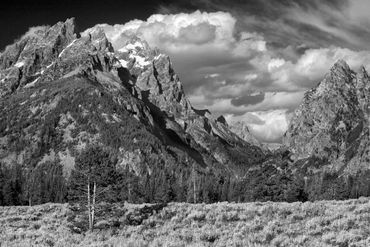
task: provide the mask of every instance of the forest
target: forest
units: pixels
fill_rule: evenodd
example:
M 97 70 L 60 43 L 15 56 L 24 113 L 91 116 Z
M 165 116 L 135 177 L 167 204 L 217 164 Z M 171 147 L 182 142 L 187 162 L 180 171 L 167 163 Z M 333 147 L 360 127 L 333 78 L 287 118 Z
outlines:
M 102 146 L 89 146 L 77 157 L 75 168 L 67 180 L 63 175 L 63 167 L 57 162 L 46 162 L 38 165 L 32 169 L 25 169 L 18 164 L 9 165 L 0 164 L 0 205 L 35 205 L 50 202 L 60 203 L 86 201 L 87 196 L 93 193 L 93 182 L 97 189 L 96 198 L 97 202 L 161 203 L 170 202 L 210 203 L 223 201 L 234 202 L 269 201 L 285 201 L 289 202 L 300 201 L 311 201 L 327 199 L 335 199 L 340 200 L 370 195 L 370 189 L 369 174 L 361 173 L 355 176 L 341 177 L 334 173 L 317 174 L 305 179 L 302 175 L 294 174 L 288 169 L 277 168 L 271 165 L 262 166 L 261 169 L 251 171 L 241 178 L 226 174 L 218 174 L 210 169 L 199 170 L 195 165 L 191 167 L 176 166 L 153 169 L 150 173 L 138 174 L 128 167 L 123 168 L 118 166 L 116 157 Z M 89 184 L 92 190 L 87 193 L 86 189 Z

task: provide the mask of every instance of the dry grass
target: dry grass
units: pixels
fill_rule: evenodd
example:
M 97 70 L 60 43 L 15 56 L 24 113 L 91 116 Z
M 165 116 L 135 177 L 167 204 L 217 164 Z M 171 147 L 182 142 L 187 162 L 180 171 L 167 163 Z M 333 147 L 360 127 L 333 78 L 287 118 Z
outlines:
M 341 246 L 370 246 L 370 202 L 368 198 L 361 198 L 357 200 L 308 202 L 304 203 L 246 203 L 240 204 L 232 203 L 200 204 L 172 203 L 160 210 L 144 217 L 139 214 L 144 205 L 136 205 L 114 206 L 114 210 L 106 214 L 106 218 L 99 217 L 97 225 L 104 226 L 92 233 L 77 233 L 73 230 L 73 223 L 79 218 L 68 204 L 48 204 L 32 207 L 0 207 L 0 246 L 137 246 Z M 137 226 L 128 220 L 136 217 L 141 219 Z M 111 222 L 119 222 L 120 226 L 113 227 Z M 116 215 L 111 213 L 121 211 Z M 74 221 L 69 220 L 74 217 Z

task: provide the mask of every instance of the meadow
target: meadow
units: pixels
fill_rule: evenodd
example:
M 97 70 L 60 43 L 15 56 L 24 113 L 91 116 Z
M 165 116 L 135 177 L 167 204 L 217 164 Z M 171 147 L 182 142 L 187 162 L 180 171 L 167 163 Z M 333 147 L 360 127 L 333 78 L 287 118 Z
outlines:
M 133 204 L 101 204 L 97 217 L 94 232 L 86 231 L 86 216 L 83 209 L 79 205 L 59 204 L 46 204 L 30 207 L 25 206 L 17 207 L 0 207 L 0 246 L 122 246 L 126 247 L 151 246 L 261 246 L 370 246 L 370 198 L 362 198 L 343 201 L 328 201 L 284 203 L 270 202 L 238 203 L 192 204 L 184 203 L 170 203 L 165 205 Z

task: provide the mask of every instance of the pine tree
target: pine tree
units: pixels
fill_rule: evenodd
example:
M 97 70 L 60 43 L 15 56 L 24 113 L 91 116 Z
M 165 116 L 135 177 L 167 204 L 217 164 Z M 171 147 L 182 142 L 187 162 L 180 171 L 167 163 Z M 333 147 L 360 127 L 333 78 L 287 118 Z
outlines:
M 69 196 L 71 200 L 75 201 L 84 202 L 87 204 L 87 208 L 89 221 L 89 230 L 92 231 L 94 227 L 95 215 L 97 208 L 97 200 L 104 201 L 114 201 L 116 197 L 115 192 L 113 189 L 117 176 L 114 163 L 111 159 L 109 153 L 99 146 L 92 146 L 86 148 L 78 157 L 76 161 L 75 170 L 72 171 L 70 185 Z
M 4 205 L 23 205 L 23 189 L 22 191 L 23 177 L 22 168 L 20 164 L 12 164 L 8 167 L 10 168 L 3 167 L 3 175 L 4 173 L 3 180 L 2 193 L 3 197 L 3 201 Z

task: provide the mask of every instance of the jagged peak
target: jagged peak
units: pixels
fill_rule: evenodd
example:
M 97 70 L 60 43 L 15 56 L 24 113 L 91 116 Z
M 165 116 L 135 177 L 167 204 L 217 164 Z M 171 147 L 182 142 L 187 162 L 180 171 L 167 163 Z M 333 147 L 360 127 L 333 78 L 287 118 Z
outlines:
M 61 51 L 77 37 L 75 30 L 75 18 L 70 18 L 63 22 L 62 21 L 52 26 L 42 26 L 30 28 L 19 40 L 12 44 L 7 46 L 0 57 L 0 69 L 7 69 L 13 67 L 19 68 L 32 66 L 35 62 L 35 53 L 44 58 L 40 63 L 49 63 L 53 59 L 58 56 Z
M 339 59 L 333 66 L 333 68 L 337 68 L 338 67 L 348 70 L 350 70 L 350 68 L 347 62 L 343 59 Z
M 108 39 L 105 32 L 103 28 L 99 26 L 96 27 L 92 29 L 88 29 L 87 32 L 85 32 L 81 33 L 82 37 L 87 37 L 90 42 L 95 45 L 95 47 L 99 50 L 103 50 L 107 49 L 109 52 L 113 52 L 114 50 L 112 45 Z
M 330 70 L 332 75 L 343 76 L 347 76 L 351 75 L 352 71 L 347 62 L 342 59 L 339 59 L 332 67 Z
M 92 38 L 90 39 L 101 39 L 106 38 L 106 36 L 105 32 L 103 28 L 98 26 L 98 27 L 95 28 L 88 31 L 90 32 L 86 33 L 83 33 L 83 36 L 87 35 L 88 36 Z
M 221 123 L 225 125 L 226 126 L 228 126 L 228 124 L 224 116 L 222 115 L 220 115 L 216 120 L 216 121 Z
M 75 34 L 76 32 L 76 25 L 75 18 L 73 17 L 69 18 L 67 18 L 66 21 L 62 22 L 60 22 L 62 26 L 62 29 L 68 31 L 72 34 Z
M 64 23 L 66 25 L 74 26 L 73 27 L 74 29 L 76 25 L 75 21 L 75 17 L 70 17 L 69 19 L 68 17 Z
M 124 46 L 118 49 L 118 51 L 124 53 L 128 53 L 136 55 L 140 55 L 151 59 L 158 58 L 160 58 L 156 56 L 162 55 L 158 49 L 150 47 L 150 46 L 147 41 L 135 35 L 130 35 L 124 44 Z
M 209 115 L 211 114 L 209 110 L 207 109 L 195 109 L 193 106 L 192 109 L 197 115 L 204 116 Z
M 147 50 L 151 50 L 151 48 L 147 42 L 143 39 L 135 35 L 134 35 L 130 37 L 125 44 L 124 48 L 125 47 L 127 49 L 136 49 Z
M 52 26 L 47 30 L 46 31 L 44 38 L 46 39 L 55 37 L 60 36 L 66 37 L 69 41 L 75 39 L 77 36 L 76 31 L 75 18 L 72 17 L 67 19 L 63 23 L 62 21 Z
M 346 85 L 353 85 L 352 79 L 355 77 L 354 73 L 349 66 L 343 59 L 339 59 L 330 69 L 330 71 L 321 82 L 319 82 L 317 86 L 311 89 L 305 93 L 304 101 L 310 100 L 311 96 L 316 95 L 324 95 L 329 94 L 335 91 L 331 90 L 334 88 L 342 88 Z
M 357 73 L 356 73 L 359 77 L 363 78 L 367 78 L 369 77 L 368 73 L 366 69 L 363 65 L 361 65 Z

